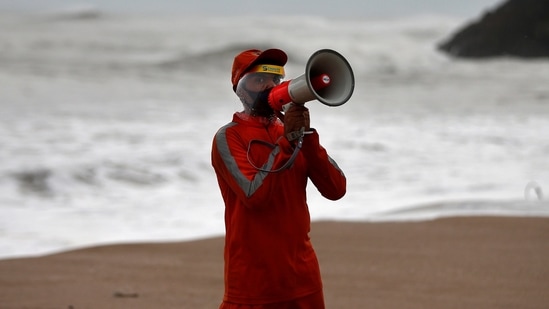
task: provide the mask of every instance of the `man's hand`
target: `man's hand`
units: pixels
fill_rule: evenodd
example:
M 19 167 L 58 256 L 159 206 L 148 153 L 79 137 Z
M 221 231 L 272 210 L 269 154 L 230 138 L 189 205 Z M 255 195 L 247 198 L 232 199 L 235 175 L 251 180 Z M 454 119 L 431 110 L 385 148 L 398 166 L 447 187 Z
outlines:
M 285 137 L 291 142 L 297 139 L 302 136 L 304 131 L 308 131 L 310 128 L 310 122 L 309 111 L 304 105 L 300 104 L 295 104 L 293 102 L 284 115 Z

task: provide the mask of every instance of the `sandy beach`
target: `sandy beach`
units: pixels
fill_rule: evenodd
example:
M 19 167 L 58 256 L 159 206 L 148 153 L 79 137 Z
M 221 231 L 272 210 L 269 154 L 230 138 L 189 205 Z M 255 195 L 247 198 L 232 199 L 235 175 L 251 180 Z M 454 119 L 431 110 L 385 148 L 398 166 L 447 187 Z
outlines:
M 460 217 L 418 222 L 365 223 L 351 222 L 313 222 L 311 236 L 321 263 L 327 308 L 440 308 L 546 308 L 549 304 L 549 218 L 495 217 Z M 42 308 L 148 308 L 218 308 L 222 297 L 223 237 L 188 242 L 125 244 L 93 247 L 40 257 L 0 260 L 0 309 Z

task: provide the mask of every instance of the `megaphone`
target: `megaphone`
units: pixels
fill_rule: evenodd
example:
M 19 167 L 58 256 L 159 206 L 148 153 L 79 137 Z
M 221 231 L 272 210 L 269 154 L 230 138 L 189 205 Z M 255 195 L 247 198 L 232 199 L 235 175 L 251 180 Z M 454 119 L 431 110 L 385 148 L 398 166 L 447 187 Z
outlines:
M 284 106 L 289 103 L 302 104 L 315 99 L 328 106 L 340 106 L 347 102 L 350 98 L 354 90 L 354 75 L 351 67 L 347 61 L 342 55 L 335 51 L 330 49 L 323 49 L 317 51 L 311 55 L 307 62 L 304 74 L 294 79 L 285 82 L 271 89 L 268 97 L 268 101 L 271 107 L 277 111 L 282 111 Z

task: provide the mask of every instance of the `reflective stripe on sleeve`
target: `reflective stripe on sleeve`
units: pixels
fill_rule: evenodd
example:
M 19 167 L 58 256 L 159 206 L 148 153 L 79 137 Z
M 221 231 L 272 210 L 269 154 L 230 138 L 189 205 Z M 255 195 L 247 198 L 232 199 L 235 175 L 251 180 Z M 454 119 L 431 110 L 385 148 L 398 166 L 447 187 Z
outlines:
M 277 145 L 270 154 L 268 160 L 254 176 L 251 182 L 241 171 L 236 160 L 231 153 L 226 134 L 227 129 L 238 124 L 233 122 L 226 125 L 219 130 L 216 136 L 216 145 L 223 161 L 229 172 L 233 177 L 239 186 L 246 195 L 246 197 L 250 197 L 262 184 L 265 177 L 269 174 L 268 170 L 271 170 L 276 156 L 280 151 Z M 247 161 L 246 164 L 250 164 Z

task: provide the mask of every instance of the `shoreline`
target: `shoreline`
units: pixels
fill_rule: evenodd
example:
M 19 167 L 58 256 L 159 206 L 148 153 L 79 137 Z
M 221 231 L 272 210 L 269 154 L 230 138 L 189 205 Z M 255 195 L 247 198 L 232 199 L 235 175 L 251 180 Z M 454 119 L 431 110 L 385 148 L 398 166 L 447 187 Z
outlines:
M 428 221 L 376 222 L 321 221 L 312 223 L 311 238 L 320 262 L 327 308 L 463 308 L 467 306 L 477 308 L 545 308 L 549 301 L 545 288 L 549 281 L 549 218 L 517 217 L 475 217 L 442 218 Z M 28 308 L 217 308 L 221 302 L 223 291 L 223 236 L 193 241 L 105 245 L 74 250 L 43 256 L 0 260 L 0 306 L 7 309 Z

